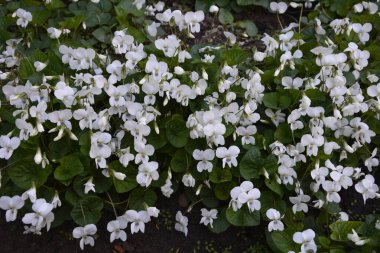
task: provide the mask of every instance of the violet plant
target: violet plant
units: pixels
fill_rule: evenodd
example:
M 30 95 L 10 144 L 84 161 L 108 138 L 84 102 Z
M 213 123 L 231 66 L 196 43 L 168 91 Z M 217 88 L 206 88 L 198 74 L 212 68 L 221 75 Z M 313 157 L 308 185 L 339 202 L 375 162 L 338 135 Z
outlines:
M 107 224 L 111 242 L 117 239 L 127 241 L 126 228 L 132 233 L 145 232 L 145 224 L 158 216 L 157 193 L 169 198 L 176 192 L 185 192 L 190 202 L 187 210 L 177 211 L 175 229 L 188 235 L 186 212 L 193 211 L 194 205 L 202 205 L 200 222 L 217 233 L 227 230 L 229 226 L 255 226 L 268 222 L 266 231 L 267 243 L 274 252 L 373 252 L 380 247 L 380 214 L 372 214 L 361 220 L 352 220 L 342 204 L 344 192 L 356 192 L 365 203 L 380 197 L 375 174 L 379 164 L 378 153 L 380 126 L 379 39 L 380 19 L 377 2 L 357 1 L 317 1 L 273 2 L 267 6 L 279 18 L 290 9 L 298 9 L 301 14 L 297 23 L 280 24 L 283 29 L 274 34 L 263 34 L 260 48 L 246 48 L 238 44 L 241 36 L 232 29 L 224 32 L 225 44 L 197 44 L 207 14 L 201 10 L 184 12 L 167 8 L 163 2 L 150 4 L 142 0 L 40 1 L 10 1 L 0 4 L 0 76 L 1 86 L 0 129 L 1 189 L 0 208 L 4 210 L 7 223 L 21 217 L 28 233 L 40 234 L 70 218 L 80 226 L 73 229 L 73 237 L 80 239 L 80 246 L 93 245 L 98 223 L 105 208 L 113 210 L 116 218 Z M 212 16 L 222 10 L 214 5 L 207 8 Z

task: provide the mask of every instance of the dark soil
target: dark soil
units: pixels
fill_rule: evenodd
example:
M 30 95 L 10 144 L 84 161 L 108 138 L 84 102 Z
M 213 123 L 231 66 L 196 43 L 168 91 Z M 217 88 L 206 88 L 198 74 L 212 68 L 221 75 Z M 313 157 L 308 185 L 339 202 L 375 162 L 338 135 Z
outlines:
M 73 253 L 77 252 L 132 253 L 167 253 L 176 252 L 185 253 L 202 252 L 206 253 L 223 252 L 229 253 L 258 252 L 264 253 L 269 251 L 256 242 L 265 242 L 264 233 L 264 227 L 253 229 L 244 229 L 235 227 L 231 227 L 226 231 L 220 234 L 212 233 L 206 226 L 198 224 L 201 218 L 200 211 L 200 206 L 195 208 L 189 213 L 185 214 L 189 219 L 189 232 L 187 237 L 182 233 L 174 230 L 175 215 L 178 209 L 185 213 L 185 208 L 180 208 L 175 198 L 171 199 L 162 198 L 158 203 L 158 207 L 164 215 L 148 223 L 145 229 L 145 233 L 140 233 L 131 235 L 129 226 L 126 231 L 128 235 L 126 242 L 116 241 L 111 244 L 109 241 L 109 232 L 106 230 L 107 222 L 113 219 L 112 213 L 104 213 L 103 218 L 97 225 L 98 230 L 94 247 L 86 246 L 84 251 L 80 251 L 79 240 L 72 238 L 72 229 L 78 225 L 68 222 L 57 228 L 52 228 L 48 233 L 44 230 L 42 235 L 23 234 L 23 226 L 20 214 L 17 221 L 10 223 L 5 222 L 4 212 L 1 212 L 0 225 L 0 241 L 1 247 L 0 252 L 25 253 Z
M 5 222 L 5 213 L 1 211 L 0 224 L 0 253 L 73 253 L 77 252 L 110 253 L 165 253 L 170 252 L 191 253 L 196 252 L 207 253 L 211 252 L 234 253 L 251 253 L 258 252 L 263 253 L 272 252 L 265 247 L 265 221 L 260 227 L 247 229 L 231 227 L 225 232 L 218 234 L 211 232 L 206 226 L 198 224 L 201 218 L 199 206 L 194 207 L 191 213 L 185 214 L 189 219 L 189 232 L 187 237 L 182 233 L 174 230 L 175 214 L 180 209 L 184 214 L 185 208 L 180 208 L 175 198 L 168 199 L 164 198 L 158 201 L 158 207 L 165 217 L 161 215 L 146 225 L 145 232 L 131 235 L 128 226 L 127 231 L 128 237 L 126 242 L 117 241 L 110 244 L 109 239 L 109 233 L 106 229 L 107 222 L 115 218 L 112 213 L 104 213 L 103 218 L 97 225 L 98 230 L 95 242 L 95 247 L 85 246 L 85 251 L 80 251 L 79 240 L 72 238 L 72 231 L 77 225 L 69 221 L 57 228 L 52 228 L 48 233 L 44 230 L 42 235 L 25 235 L 20 213 L 17 221 L 9 223 Z M 243 47 L 249 49 L 254 46 L 261 48 L 260 41 L 256 38 L 246 38 L 242 36 L 243 31 L 235 30 L 231 27 L 227 28 L 220 24 L 217 17 L 210 15 L 206 15 L 206 19 L 201 26 L 201 36 L 197 35 L 196 43 L 208 43 L 217 44 L 224 43 L 226 39 L 223 33 L 226 29 L 236 34 L 239 41 L 243 41 Z M 363 214 L 367 214 L 380 211 L 380 201 L 367 200 L 367 205 L 363 205 L 363 201 L 360 195 L 352 188 L 342 194 L 342 204 L 343 210 L 349 210 L 350 219 L 360 219 Z M 235 20 L 252 20 L 258 26 L 259 34 L 270 33 L 281 28 L 275 15 L 260 7 L 255 7 L 255 11 L 247 9 L 239 13 L 234 13 Z M 283 26 L 296 21 L 297 12 L 293 15 L 281 17 Z M 166 1 L 168 5 L 173 4 L 175 9 L 176 2 Z M 193 9 L 190 5 L 188 9 Z
M 360 220 L 364 221 L 366 216 L 370 214 L 380 214 L 380 199 L 367 199 L 365 204 L 362 195 L 357 192 L 353 186 L 340 193 L 342 201 L 340 205 L 343 211 L 347 211 L 351 221 L 352 220 Z M 375 182 L 379 183 L 380 175 L 380 169 L 377 169 L 373 175 L 375 179 Z

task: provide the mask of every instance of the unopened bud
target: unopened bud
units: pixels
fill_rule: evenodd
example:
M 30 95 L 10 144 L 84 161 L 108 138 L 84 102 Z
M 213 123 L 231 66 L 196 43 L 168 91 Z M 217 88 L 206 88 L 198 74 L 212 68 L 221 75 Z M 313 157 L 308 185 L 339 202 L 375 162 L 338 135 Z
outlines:
M 184 74 L 184 69 L 182 67 L 176 66 L 174 69 L 175 74 L 180 75 Z
M 202 75 L 203 79 L 208 80 L 208 75 L 204 68 L 202 68 Z
M 212 13 L 218 13 L 219 9 L 219 7 L 215 5 L 211 5 L 209 9 L 209 12 Z
M 75 134 L 70 131 L 69 130 L 69 135 L 70 139 L 71 139 L 75 141 L 79 140 L 78 139 Z
M 42 160 L 42 155 L 40 147 L 38 147 L 37 150 L 37 152 L 35 156 L 34 155 L 34 160 L 36 164 L 41 164 Z
M 197 197 L 200 193 L 203 187 L 203 184 L 200 184 L 197 189 L 196 192 Z
M 154 128 L 157 135 L 160 133 L 158 125 L 156 121 L 154 121 Z

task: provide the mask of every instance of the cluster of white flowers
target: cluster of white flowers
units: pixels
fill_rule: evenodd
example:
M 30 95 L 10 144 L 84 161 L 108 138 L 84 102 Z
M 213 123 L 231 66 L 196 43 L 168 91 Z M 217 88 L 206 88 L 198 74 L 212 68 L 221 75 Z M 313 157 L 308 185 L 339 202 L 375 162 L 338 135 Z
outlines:
M 259 199 L 261 195 L 261 193 L 259 189 L 254 187 L 253 183 L 249 181 L 245 181 L 241 183 L 241 185 L 233 188 L 230 193 L 231 197 L 231 200 L 230 205 L 234 211 L 236 211 L 240 209 L 245 204 L 247 204 L 249 211 L 252 212 L 256 210 L 260 210 L 261 208 L 261 203 Z
M 349 153 L 353 153 L 360 148 L 371 143 L 371 139 L 376 135 L 357 113 L 374 111 L 379 119 L 378 109 L 379 93 L 378 84 L 373 84 L 379 80 L 375 74 L 367 75 L 366 84 L 372 84 L 367 89 L 367 95 L 373 99 L 365 100 L 365 91 L 361 89 L 360 82 L 361 71 L 367 66 L 370 55 L 367 50 L 361 50 L 356 42 L 350 42 L 347 48 L 339 52 L 336 45 L 330 40 L 326 39 L 322 33 L 317 33 L 317 37 L 324 41 L 325 46 L 314 47 L 311 51 L 316 57 L 316 64 L 320 67 L 320 71 L 313 77 L 301 78 L 297 76 L 284 76 L 281 83 L 285 89 L 302 89 L 306 91 L 310 89 L 318 89 L 329 94 L 333 107 L 333 115 L 328 115 L 322 106 L 312 106 L 312 100 L 303 92 L 299 106 L 288 115 L 287 120 L 292 133 L 299 129 L 309 129 L 309 133 L 304 133 L 299 142 L 286 146 L 277 140 L 270 145 L 273 154 L 277 156 L 279 165 L 278 169 L 279 183 L 294 185 L 298 177 L 295 168 L 299 162 L 306 163 L 306 157 L 316 156 L 322 153 L 328 155 L 338 152 L 340 164 L 347 158 Z M 365 174 L 363 168 L 340 165 L 334 165 L 329 159 L 325 160 L 325 167 L 320 167 L 318 158 L 315 164 L 315 169 L 311 171 L 311 176 L 314 181 L 311 185 L 312 191 L 317 192 L 322 187 L 326 194 L 326 198 L 321 202 L 340 202 L 339 190 L 353 186 L 353 181 L 365 176 L 363 180 L 355 185 L 355 189 L 362 194 L 365 202 L 368 198 L 379 197 L 378 190 L 372 175 Z M 256 51 L 256 60 L 261 61 L 266 57 L 273 57 L 278 50 L 282 52 L 280 59 L 281 66 L 277 69 L 275 75 L 281 74 L 286 64 L 293 70 L 292 57 L 297 54 L 302 55 L 296 47 L 306 42 L 294 38 L 294 32 L 290 29 L 299 25 L 290 24 L 288 28 L 284 28 L 278 39 L 266 35 L 262 40 L 266 46 L 266 50 L 262 52 Z M 361 44 L 366 44 L 372 27 L 371 23 L 360 24 L 352 23 L 347 18 L 343 20 L 333 20 L 330 24 L 336 34 L 355 32 Z M 294 205 L 292 210 L 308 212 L 306 202 L 310 201 L 310 196 L 303 194 L 302 190 L 297 187 L 299 196 L 289 198 Z M 286 115 L 279 110 L 275 113 L 270 109 L 266 109 L 265 113 L 276 127 L 285 121 Z M 364 163 L 370 173 L 373 166 L 378 166 L 377 149 L 374 149 Z M 286 9 L 286 3 L 271 3 L 271 9 L 276 12 L 281 13 Z M 351 70 L 354 76 L 354 83 L 349 84 L 345 76 Z M 335 139 L 327 139 L 324 135 L 325 131 L 332 131 Z M 364 2 L 354 7 L 366 6 L 366 8 L 373 8 Z M 307 121 L 302 119 L 306 117 Z
M 49 204 L 44 198 L 37 199 L 36 190 L 35 185 L 28 190 L 23 193 L 22 196 L 15 195 L 14 197 L 4 196 L 0 197 L 0 208 L 6 211 L 6 221 L 8 222 L 16 220 L 18 210 L 22 208 L 25 204 L 25 201 L 29 199 L 32 204 L 32 208 L 33 212 L 27 213 L 23 216 L 22 221 L 25 224 L 30 226 L 25 226 L 26 233 L 42 234 L 41 233 L 42 228 L 46 227 L 48 232 L 49 231 L 51 224 L 54 220 L 54 214 L 52 210 L 62 205 L 57 191 Z
M 62 63 L 68 66 L 70 74 L 43 77 L 41 82 L 23 81 L 19 78 L 9 78 L 13 68 L 18 68 L 22 59 L 16 51 L 23 39 L 9 39 L 0 57 L 0 64 L 5 64 L 8 70 L 0 73 L 0 80 L 7 82 L 2 87 L 2 93 L 14 110 L 15 130 L 0 136 L 0 158 L 8 160 L 23 141 L 42 133 L 48 134 L 55 133 L 54 142 L 66 137 L 78 142 L 76 127 L 90 132 L 90 147 L 88 155 L 104 176 L 123 181 L 128 175 L 110 168 L 109 163 L 116 157 L 125 169 L 133 163 L 137 168 L 136 182 L 147 189 L 167 169 L 166 181 L 160 188 L 164 196 L 170 197 L 173 192 L 171 168 L 161 168 L 163 163 L 156 161 L 155 146 L 149 143 L 149 136 L 154 133 L 158 135 L 164 127 L 159 125 L 160 120 L 172 116 L 167 107 L 191 107 L 193 102 L 202 103 L 201 109 L 191 108 L 191 112 L 184 114 L 190 139 L 204 140 L 207 148 L 197 147 L 189 152 L 196 162 L 196 170 L 206 175 L 218 166 L 225 170 L 232 170 L 239 166 L 238 157 L 243 155 L 249 145 L 255 145 L 263 125 L 278 128 L 286 123 L 289 127 L 293 144 L 287 144 L 275 139 L 272 143 L 261 143 L 268 152 L 276 157 L 278 168 L 271 176 L 278 182 L 295 191 L 296 196 L 289 197 L 293 212 L 309 212 L 308 202 L 316 197 L 314 207 L 321 208 L 328 203 L 341 203 L 340 191 L 353 186 L 366 203 L 367 199 L 379 198 L 379 188 L 370 172 L 379 165 L 377 149 L 368 148 L 376 134 L 362 115 L 373 113 L 376 119 L 380 120 L 380 83 L 376 71 L 366 70 L 371 56 L 369 51 L 364 49 L 371 37 L 372 23 L 356 23 L 348 18 L 336 19 L 328 24 L 316 18 L 314 27 L 317 44 L 308 52 L 303 52 L 304 40 L 299 37 L 296 31 L 301 24 L 292 23 L 282 29 L 278 36 L 265 35 L 261 40 L 266 48 L 261 52 L 256 50 L 252 58 L 260 64 L 269 59 L 276 64 L 273 75 L 282 90 L 299 92 L 299 99 L 286 110 L 266 105 L 264 97 L 271 85 L 264 80 L 265 72 L 257 67 L 241 70 L 237 64 L 220 63 L 216 83 L 210 84 L 208 68 L 219 58 L 218 47 L 200 47 L 196 52 L 200 66 L 190 69 L 194 55 L 185 41 L 201 31 L 200 23 L 206 18 L 202 11 L 183 13 L 179 10 L 164 9 L 164 2 L 146 6 L 145 13 L 150 19 L 145 28 L 152 43 L 151 48 L 139 42 L 128 29 L 115 31 L 111 40 L 113 54 L 102 54 L 91 48 L 73 47 L 58 42 Z M 0 198 L 0 208 L 6 211 L 6 221 L 13 221 L 28 197 L 32 203 L 33 212 L 25 214 L 22 221 L 31 226 L 27 229 L 39 234 L 43 227 L 49 228 L 54 218 L 53 209 L 61 205 L 58 192 L 51 201 L 36 197 L 35 185 L 21 196 L 4 196 Z M 146 223 L 160 212 L 154 206 L 141 211 L 130 210 L 107 224 L 111 242 L 117 239 L 126 240 L 126 228 L 130 223 L 131 233 L 144 232 Z M 246 206 L 251 213 L 261 209 L 261 191 L 250 181 L 245 181 L 230 191 L 230 207 L 235 212 Z M 294 234 L 293 241 L 301 245 L 301 252 L 316 252 L 315 233 L 310 229 Z M 73 237 L 80 239 L 81 249 L 87 244 L 94 245 L 95 224 L 74 228 Z M 284 230 L 281 213 L 271 207 L 266 213 L 269 231 Z M 296 69 L 307 53 L 317 71 L 305 77 L 298 74 Z M 344 35 L 352 36 L 353 41 L 342 47 L 327 37 L 325 29 L 332 29 L 336 36 Z M 19 9 L 11 15 L 18 18 L 16 24 L 24 28 L 32 21 L 32 13 Z M 35 163 L 44 168 L 53 162 L 42 147 L 36 147 Z M 181 177 L 183 185 L 201 191 L 194 173 L 188 169 Z M 219 211 L 202 209 L 201 223 L 212 227 Z M 175 229 L 187 235 L 188 218 L 179 211 L 176 216 Z M 378 13 L 377 4 L 362 2 L 353 6 L 355 12 Z M 330 110 L 314 102 L 308 90 L 320 91 L 329 102 Z M 48 27 L 47 32 L 50 38 L 58 40 L 62 34 L 70 34 L 67 28 Z M 359 164 L 355 167 L 346 163 L 350 155 L 362 150 L 363 166 Z M 284 14 L 289 6 L 283 2 L 271 2 L 270 9 L 277 14 Z M 91 175 L 84 184 L 84 193 L 95 192 L 95 183 Z M 35 61 L 32 66 L 39 74 L 49 67 L 49 62 Z M 300 188 L 307 172 L 312 180 L 309 190 Z M 354 231 L 348 238 L 359 245 L 365 243 Z M 230 46 L 236 43 L 236 36 L 229 32 L 224 32 Z M 132 3 L 140 10 L 145 4 L 145 0 L 136 0 Z M 163 35 L 160 29 L 169 27 L 172 34 Z M 210 13 L 219 12 L 218 6 L 210 6 Z M 314 196 L 318 191 L 323 193 L 321 199 Z M 310 8 L 312 0 L 308 0 L 304 5 Z M 211 186 L 205 179 L 200 185 Z M 303 5 L 290 3 L 294 9 Z M 310 167 L 298 170 L 308 162 Z M 102 98 L 102 105 L 96 103 Z
M 294 233 L 293 237 L 293 241 L 298 244 L 301 244 L 301 253 L 312 252 L 317 252 L 317 245 L 316 245 L 314 240 L 315 236 L 315 232 L 311 229 L 307 229 L 307 230 L 300 232 L 298 232 Z
M 268 230 L 269 232 L 274 231 L 283 231 L 284 229 L 284 225 L 281 221 L 281 219 L 285 216 L 281 216 L 280 212 L 278 210 L 271 208 L 267 210 L 266 213 L 267 218 L 271 220 L 269 224 L 268 225 Z
M 18 8 L 12 15 L 12 17 L 16 17 L 18 18 L 16 24 L 19 26 L 24 28 L 28 26 L 28 23 L 32 21 L 32 13 L 29 12 L 21 8 Z
M 147 207 L 147 209 L 138 212 L 134 210 L 127 210 L 124 215 L 118 217 L 117 216 L 115 220 L 111 220 L 107 225 L 107 229 L 110 233 L 110 242 L 119 239 L 126 242 L 127 236 L 125 230 L 130 222 L 131 234 L 136 233 L 140 231 L 144 233 L 145 229 L 145 224 L 151 220 L 151 217 L 158 217 L 159 211 L 156 207 Z M 85 245 L 94 246 L 95 242 L 93 236 L 97 233 L 97 228 L 95 224 L 89 224 L 82 227 L 75 227 L 72 233 L 74 238 L 80 239 L 80 246 L 83 251 Z

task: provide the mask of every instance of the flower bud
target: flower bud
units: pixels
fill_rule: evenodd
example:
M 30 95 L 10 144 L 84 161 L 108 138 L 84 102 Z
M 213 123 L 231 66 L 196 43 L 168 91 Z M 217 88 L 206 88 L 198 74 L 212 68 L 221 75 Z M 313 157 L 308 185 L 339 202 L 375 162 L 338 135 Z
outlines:
M 47 63 L 44 63 L 37 61 L 35 63 L 34 61 L 34 66 L 37 72 L 39 72 L 43 70 L 45 67 L 46 69 Z
M 346 150 L 342 150 L 340 154 L 340 156 L 339 161 L 343 160 L 347 158 L 347 154 Z
M 44 132 L 44 129 L 42 124 L 41 124 L 38 120 L 36 124 L 38 125 L 36 125 L 38 132 Z
M 175 74 L 179 75 L 183 75 L 184 73 L 184 69 L 182 67 L 178 66 L 177 65 L 174 69 Z
M 60 207 L 62 204 L 57 191 L 56 191 L 51 203 L 54 207 L 55 209 L 58 205 Z
M 264 168 L 263 169 L 263 173 L 265 177 L 265 178 L 269 180 L 269 175 L 268 171 Z
M 112 170 L 112 173 L 115 178 L 122 181 L 125 179 L 126 175 L 123 173 Z
M 290 2 L 289 6 L 290 5 L 293 9 L 294 8 L 302 7 L 302 3 Z
M 158 125 L 156 121 L 154 121 L 154 128 L 157 135 L 160 133 Z
M 48 161 L 47 157 L 45 153 L 42 155 L 42 164 L 41 165 L 43 169 L 44 167 L 45 169 L 46 165 L 50 164 L 49 159 Z
M 41 164 L 42 160 L 42 155 L 40 147 L 38 147 L 37 150 L 37 152 L 35 156 L 34 155 L 34 160 L 36 164 Z
M 69 135 L 70 139 L 71 139 L 75 141 L 79 140 L 78 139 L 75 134 L 70 131 L 69 130 Z
M 200 193 L 203 187 L 203 184 L 200 184 L 197 189 L 196 192 L 197 197 Z
M 64 128 L 60 128 L 59 131 L 58 135 L 53 139 L 53 141 L 57 141 L 61 139 L 64 135 Z
M 356 151 L 349 145 L 344 141 L 344 146 L 345 150 L 349 152 L 350 153 L 352 153 Z
M 147 80 L 147 76 L 146 76 L 140 80 L 139 83 L 140 84 L 144 84 Z
M 334 117 L 338 119 L 341 119 L 342 117 L 341 112 L 336 108 L 334 108 Z
M 208 75 L 204 68 L 202 68 L 202 75 L 203 79 L 208 80 Z
M 219 7 L 215 5 L 211 5 L 209 9 L 209 12 L 212 13 L 218 13 L 219 9 Z
M 279 176 L 278 176 L 276 173 L 275 178 L 278 184 L 281 184 L 282 182 Z

